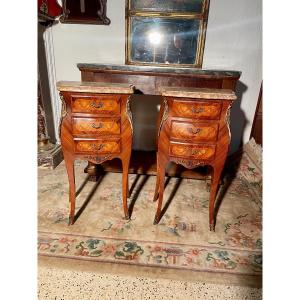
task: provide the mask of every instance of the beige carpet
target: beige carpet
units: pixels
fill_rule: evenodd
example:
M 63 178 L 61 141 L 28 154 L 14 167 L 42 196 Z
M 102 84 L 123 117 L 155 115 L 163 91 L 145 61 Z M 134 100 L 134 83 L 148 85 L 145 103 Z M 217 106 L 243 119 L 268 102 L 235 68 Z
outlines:
M 121 175 L 109 173 L 97 184 L 86 181 L 86 176 L 83 172 L 84 163 L 76 162 L 77 188 L 80 192 L 77 198 L 77 210 L 81 212 L 74 226 L 67 226 L 68 206 L 68 181 L 63 163 L 54 170 L 39 169 L 39 240 L 38 245 L 40 260 L 40 292 L 41 300 L 50 277 L 63 276 L 64 272 L 83 272 L 84 264 L 89 265 L 84 274 L 89 277 L 96 273 L 97 265 L 104 273 L 95 277 L 110 274 L 108 281 L 119 274 L 124 278 L 129 275 L 149 279 L 155 285 L 150 276 L 176 282 L 178 289 L 183 282 L 194 282 L 196 290 L 200 293 L 199 282 L 221 283 L 247 285 L 260 285 L 262 266 L 261 213 L 261 160 L 255 149 L 255 144 L 251 143 L 245 147 L 243 155 L 237 158 L 235 166 L 230 167 L 226 181 L 219 194 L 220 201 L 215 232 L 208 232 L 208 192 L 204 181 L 171 179 L 166 188 L 165 199 L 166 207 L 164 216 L 158 226 L 152 225 L 157 203 L 152 202 L 155 181 L 155 177 L 130 175 L 130 186 L 134 188 L 131 194 L 132 219 L 128 221 L 123 219 L 121 204 Z M 257 295 L 257 290 L 243 290 L 249 296 L 252 292 Z M 55 265 L 54 269 L 46 269 Z

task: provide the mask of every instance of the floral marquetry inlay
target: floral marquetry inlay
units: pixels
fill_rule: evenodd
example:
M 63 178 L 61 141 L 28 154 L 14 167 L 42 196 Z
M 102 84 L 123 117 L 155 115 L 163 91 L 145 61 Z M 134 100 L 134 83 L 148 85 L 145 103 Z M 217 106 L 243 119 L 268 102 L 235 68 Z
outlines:
M 114 114 L 119 114 L 120 112 L 120 97 L 118 96 L 97 96 L 99 97 L 77 98 L 73 98 L 72 105 L 72 111 L 75 112 L 88 112 L 95 113 Z
M 175 116 L 184 117 L 210 119 L 219 119 L 222 107 L 222 103 L 214 103 L 200 102 L 184 101 L 174 100 L 173 104 L 172 105 L 172 109 Z
M 90 133 L 95 134 L 99 133 L 104 134 L 120 134 L 121 130 L 120 120 L 116 119 L 98 118 L 74 118 L 73 121 L 73 133 L 75 134 L 79 134 Z
M 182 139 L 192 141 L 215 141 L 217 140 L 218 128 L 219 127 L 218 123 L 212 124 L 204 124 L 194 123 L 180 122 L 174 121 L 172 122 L 171 133 L 171 138 L 178 139 Z
M 171 143 L 170 148 L 170 155 L 185 157 L 195 159 L 202 159 L 207 160 L 213 158 L 213 157 L 215 153 L 215 146 L 213 145 L 202 146 L 194 145 L 186 145 Z
M 120 153 L 120 142 L 118 141 L 76 141 L 75 143 L 77 152 L 87 152 L 106 153 Z

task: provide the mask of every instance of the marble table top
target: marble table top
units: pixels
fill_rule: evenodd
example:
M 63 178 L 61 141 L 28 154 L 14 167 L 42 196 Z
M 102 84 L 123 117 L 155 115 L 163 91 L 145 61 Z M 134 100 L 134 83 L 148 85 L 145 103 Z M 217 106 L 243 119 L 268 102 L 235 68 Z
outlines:
M 57 89 L 60 91 L 82 92 L 99 93 L 109 93 L 126 94 L 130 94 L 134 93 L 134 86 L 130 84 L 116 83 L 109 83 L 93 82 L 89 82 L 67 81 L 60 81 L 58 82 L 57 83 Z
M 172 87 L 162 87 L 159 89 L 162 96 L 182 97 L 189 98 L 194 98 L 209 99 L 218 100 L 218 99 L 222 100 L 226 99 L 227 100 L 236 100 L 237 97 L 233 91 L 228 89 L 220 89 L 198 88 L 192 88 Z
M 192 67 L 194 68 L 180 67 L 173 68 L 167 67 L 143 66 L 128 65 L 118 64 L 107 64 L 85 63 L 78 63 L 77 66 L 80 70 L 86 69 L 103 71 L 118 72 L 133 72 L 167 74 L 196 75 L 200 75 L 212 77 L 216 78 L 221 77 L 235 77 L 239 78 L 242 73 L 238 71 L 226 70 L 208 70 Z

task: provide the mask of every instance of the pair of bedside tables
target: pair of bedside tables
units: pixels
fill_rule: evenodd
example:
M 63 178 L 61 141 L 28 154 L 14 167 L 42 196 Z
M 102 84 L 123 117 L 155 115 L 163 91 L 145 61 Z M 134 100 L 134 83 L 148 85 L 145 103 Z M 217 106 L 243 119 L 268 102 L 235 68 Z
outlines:
M 161 209 L 163 201 L 165 169 L 168 162 L 172 161 L 191 169 L 201 165 L 210 165 L 213 169 L 209 205 L 209 222 L 210 230 L 214 230 L 215 223 L 214 208 L 218 185 L 227 155 L 230 142 L 229 116 L 232 103 L 236 98 L 234 91 L 212 89 L 167 87 L 161 88 L 162 102 L 159 114 L 157 162 L 157 179 L 154 194 L 154 201 L 158 200 L 154 224 L 158 223 L 161 217 Z M 62 112 L 60 129 L 61 143 L 69 181 L 69 201 L 70 205 L 69 224 L 74 224 L 75 206 L 75 188 L 74 159 L 81 159 L 98 164 L 114 158 L 121 159 L 123 168 L 122 183 L 122 189 L 123 207 L 125 218 L 129 218 L 127 201 L 128 195 L 128 173 L 132 147 L 133 133 L 132 118 L 130 108 L 130 97 L 134 92 L 134 86 L 128 84 L 60 81 L 57 85 L 62 102 Z

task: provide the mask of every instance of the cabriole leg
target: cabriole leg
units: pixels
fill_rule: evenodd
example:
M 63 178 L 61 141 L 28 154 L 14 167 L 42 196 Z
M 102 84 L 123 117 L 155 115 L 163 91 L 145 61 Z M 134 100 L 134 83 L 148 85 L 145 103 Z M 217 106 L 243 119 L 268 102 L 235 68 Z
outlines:
M 65 163 L 67 171 L 69 183 L 69 202 L 70 206 L 69 217 L 69 225 L 70 225 L 74 224 L 75 204 L 76 192 L 75 188 L 75 183 L 74 164 L 74 160 L 71 158 L 69 158 L 65 157 Z
M 125 219 L 129 219 L 129 215 L 127 203 L 127 199 L 129 191 L 128 186 L 128 175 L 129 171 L 130 157 L 128 158 L 123 158 L 122 161 L 123 172 L 122 173 L 122 193 L 123 203 L 123 207 L 125 218 Z
M 222 171 L 222 167 L 215 167 L 214 165 L 213 170 L 213 172 L 212 177 L 210 191 L 209 210 L 209 221 L 210 231 L 214 231 L 215 229 L 215 217 L 214 212 L 216 196 L 218 189 L 220 179 Z
M 158 224 L 159 221 L 161 217 L 161 210 L 163 199 L 164 190 L 165 178 L 165 170 L 167 162 L 167 160 L 166 159 L 162 159 L 159 155 L 158 157 L 157 170 L 157 178 L 159 193 L 157 209 L 154 221 L 154 224 Z
M 159 194 L 159 176 L 158 172 L 157 170 L 156 178 L 156 183 L 154 195 L 153 200 L 154 203 L 157 199 Z M 157 169 L 158 171 L 158 159 L 157 160 Z M 158 155 L 156 156 L 158 157 Z

